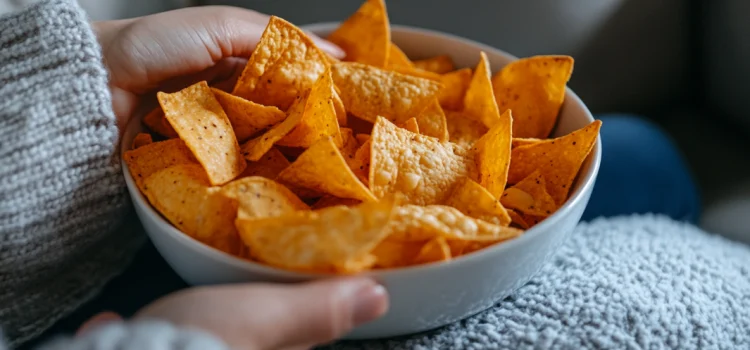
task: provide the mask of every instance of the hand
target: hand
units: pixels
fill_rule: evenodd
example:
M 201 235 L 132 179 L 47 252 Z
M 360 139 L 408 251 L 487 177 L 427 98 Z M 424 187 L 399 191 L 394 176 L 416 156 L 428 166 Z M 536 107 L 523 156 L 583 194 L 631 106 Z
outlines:
M 102 48 L 105 64 L 109 72 L 114 111 L 122 130 L 130 117 L 141 103 L 144 95 L 156 89 L 163 91 L 175 91 L 202 80 L 225 89 L 231 89 L 260 38 L 269 19 L 267 15 L 239 8 L 219 6 L 209 6 L 183 9 L 132 19 L 93 23 L 93 27 Z M 341 49 L 330 43 L 311 35 L 321 49 L 338 58 L 344 55 Z
M 382 316 L 388 308 L 388 299 L 384 288 L 371 280 L 362 278 L 352 278 L 291 285 L 251 284 L 192 288 L 166 296 L 139 311 L 135 317 L 161 319 L 182 326 L 200 329 L 212 333 L 233 348 L 259 350 L 308 348 L 329 342 L 343 336 L 354 327 Z M 104 314 L 87 323 L 81 332 L 85 332 L 99 324 L 116 320 L 112 314 Z

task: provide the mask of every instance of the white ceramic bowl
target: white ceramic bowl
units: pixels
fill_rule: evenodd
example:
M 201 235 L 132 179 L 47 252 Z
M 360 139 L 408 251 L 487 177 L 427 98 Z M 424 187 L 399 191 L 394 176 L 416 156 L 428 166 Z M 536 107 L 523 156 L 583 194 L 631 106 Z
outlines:
M 368 273 L 386 287 L 390 296 L 390 310 L 383 318 L 360 327 L 346 337 L 353 339 L 390 337 L 433 329 L 465 318 L 488 308 L 527 282 L 550 258 L 564 242 L 579 221 L 588 202 L 600 164 L 601 142 L 597 143 L 583 167 L 567 203 L 554 214 L 518 238 L 451 261 L 388 271 L 376 271 Z M 153 243 L 173 269 L 190 285 L 199 285 L 259 281 L 292 282 L 308 280 L 319 276 L 283 271 L 236 258 L 202 244 L 180 232 L 159 215 L 139 192 L 126 168 L 123 168 L 127 183 L 137 213 Z M 449 53 L 459 67 L 474 67 L 478 61 L 480 51 L 487 53 L 493 73 L 515 58 L 499 50 L 452 35 L 400 26 L 392 26 L 392 40 L 411 57 L 420 58 Z M 589 124 L 594 120 L 588 109 L 570 89 L 567 93 L 555 135 L 563 135 Z M 132 122 L 126 131 L 123 141 L 123 150 L 127 149 L 135 135 L 141 130 L 141 122 Z M 305 27 L 310 31 L 323 36 L 337 26 L 334 22 Z

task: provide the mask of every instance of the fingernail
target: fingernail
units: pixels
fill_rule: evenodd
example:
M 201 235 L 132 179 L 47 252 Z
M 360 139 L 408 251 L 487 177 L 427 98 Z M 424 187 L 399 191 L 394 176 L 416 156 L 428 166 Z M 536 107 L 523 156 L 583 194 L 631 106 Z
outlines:
M 372 282 L 364 285 L 356 292 L 353 316 L 353 322 L 356 326 L 376 319 L 382 316 L 388 310 L 388 295 L 386 289 L 379 284 Z

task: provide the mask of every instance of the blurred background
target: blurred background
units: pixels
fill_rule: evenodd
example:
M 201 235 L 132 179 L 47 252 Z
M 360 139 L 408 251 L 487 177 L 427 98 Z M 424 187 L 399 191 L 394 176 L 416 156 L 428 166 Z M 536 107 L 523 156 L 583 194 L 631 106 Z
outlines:
M 451 33 L 488 44 L 518 56 L 541 54 L 569 54 L 576 59 L 575 70 L 570 85 L 595 113 L 626 113 L 642 115 L 663 127 L 673 138 L 683 152 L 701 188 L 704 205 L 703 226 L 711 231 L 750 241 L 750 155 L 750 114 L 745 111 L 747 101 L 744 83 L 750 81 L 750 4 L 748 0 L 493 0 L 388 0 L 387 4 L 391 23 L 422 27 Z M 298 25 L 324 21 L 338 21 L 346 18 L 361 5 L 358 0 L 78 0 L 94 20 L 134 17 L 186 6 L 219 5 L 239 6 L 282 17 Z M 0 12 L 31 0 L 0 0 Z

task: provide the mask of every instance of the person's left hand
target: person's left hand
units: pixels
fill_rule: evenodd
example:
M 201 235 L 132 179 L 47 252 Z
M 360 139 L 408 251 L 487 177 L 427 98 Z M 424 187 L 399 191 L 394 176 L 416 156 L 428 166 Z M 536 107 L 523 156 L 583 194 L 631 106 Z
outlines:
M 142 102 L 143 96 L 157 89 L 164 91 L 175 91 L 202 80 L 224 89 L 231 89 L 260 38 L 269 20 L 269 16 L 253 11 L 234 7 L 215 6 L 182 9 L 133 19 L 93 23 L 93 27 L 102 48 L 105 64 L 109 72 L 114 111 L 121 130 Z M 321 49 L 335 57 L 340 58 L 345 54 L 341 49 L 326 41 L 311 35 L 311 37 Z

